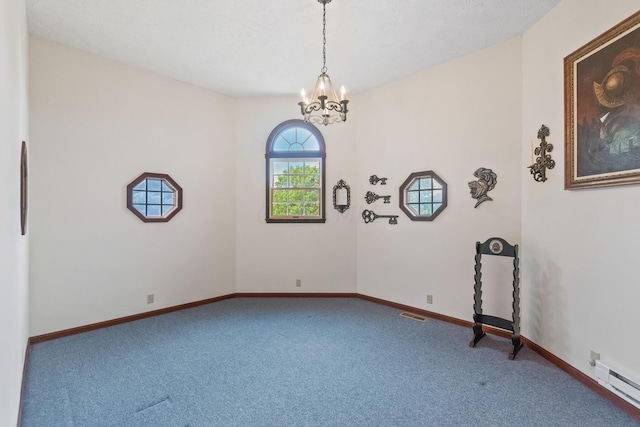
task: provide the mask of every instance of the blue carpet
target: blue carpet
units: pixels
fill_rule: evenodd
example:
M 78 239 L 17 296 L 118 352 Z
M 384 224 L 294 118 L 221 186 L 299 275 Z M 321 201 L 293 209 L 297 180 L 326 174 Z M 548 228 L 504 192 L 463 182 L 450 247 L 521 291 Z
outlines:
M 151 426 L 156 427 L 241 426 L 640 426 L 640 423 L 526 347 L 521 350 L 514 362 L 507 359 L 511 341 L 487 335 L 474 349 L 467 346 L 473 335 L 470 329 L 431 319 L 423 323 L 399 316 L 399 310 L 358 299 L 346 298 L 235 298 L 207 305 L 33 345 L 30 353 L 23 410 L 22 426 Z

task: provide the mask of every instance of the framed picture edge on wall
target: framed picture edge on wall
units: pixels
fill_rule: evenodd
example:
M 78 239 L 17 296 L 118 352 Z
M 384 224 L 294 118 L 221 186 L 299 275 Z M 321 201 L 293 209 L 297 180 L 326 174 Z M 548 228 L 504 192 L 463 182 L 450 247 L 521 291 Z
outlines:
M 626 142 L 624 148 L 611 144 L 612 137 L 608 132 L 607 126 L 612 129 L 617 118 L 621 124 L 620 113 L 630 106 L 624 105 L 626 101 L 634 101 L 640 109 L 640 10 L 564 58 L 565 150 L 565 190 L 611 186 L 640 183 L 640 165 L 627 161 L 619 153 L 629 153 L 630 145 L 640 160 L 640 136 L 633 141 Z M 584 61 L 590 64 L 597 63 L 598 58 L 610 58 L 615 54 L 614 61 L 607 63 L 603 75 L 590 81 L 593 93 L 588 93 L 588 97 L 583 96 L 586 92 L 580 91 L 578 85 L 582 84 L 583 89 L 587 87 L 587 78 L 591 75 L 583 70 L 578 71 L 578 65 Z M 597 100 L 591 111 L 600 113 L 597 118 L 578 117 L 578 110 L 584 111 L 585 105 L 590 100 Z M 617 45 L 623 45 L 626 38 L 630 43 L 638 39 L 638 45 L 633 44 L 631 49 L 637 49 L 637 57 L 628 52 L 614 50 Z M 620 87 L 628 83 L 638 96 L 632 100 L 620 91 Z M 640 130 L 640 116 L 635 114 L 634 130 Z M 636 67 L 629 67 L 629 63 L 635 63 Z M 582 69 L 589 70 L 584 64 Z M 601 63 L 601 68 L 606 64 Z
M 26 233 L 27 212 L 28 204 L 28 184 L 27 161 L 27 151 L 26 142 L 22 141 L 21 149 L 20 164 L 20 213 L 21 231 L 21 235 L 25 235 Z

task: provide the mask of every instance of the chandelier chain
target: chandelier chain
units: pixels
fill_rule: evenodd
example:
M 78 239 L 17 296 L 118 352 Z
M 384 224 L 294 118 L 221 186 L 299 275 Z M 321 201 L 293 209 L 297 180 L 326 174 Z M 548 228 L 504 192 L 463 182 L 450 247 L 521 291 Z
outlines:
M 340 96 L 337 94 L 327 73 L 326 58 L 326 5 L 333 0 L 316 0 L 323 5 L 323 41 L 323 62 L 321 73 L 318 77 L 310 97 L 308 97 L 303 88 L 301 91 L 301 100 L 298 104 L 305 123 L 312 123 L 325 125 L 342 122 L 345 122 L 347 118 L 349 100 L 345 99 L 345 91 L 343 86 L 340 91 Z
M 326 4 L 327 3 L 323 2 L 323 66 L 321 70 L 322 73 L 326 73 L 327 69 L 326 64 Z

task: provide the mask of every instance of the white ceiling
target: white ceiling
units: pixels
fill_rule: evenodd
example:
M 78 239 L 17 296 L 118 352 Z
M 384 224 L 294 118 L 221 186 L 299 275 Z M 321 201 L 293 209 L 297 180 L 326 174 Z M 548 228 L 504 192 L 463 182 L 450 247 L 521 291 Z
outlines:
M 234 97 L 297 95 L 302 87 L 311 90 L 322 66 L 322 5 L 314 0 L 26 0 L 29 31 L 33 34 Z M 360 93 L 521 34 L 555 6 L 561 0 L 333 0 L 327 7 L 327 70 L 336 86 L 344 85 L 349 92 Z

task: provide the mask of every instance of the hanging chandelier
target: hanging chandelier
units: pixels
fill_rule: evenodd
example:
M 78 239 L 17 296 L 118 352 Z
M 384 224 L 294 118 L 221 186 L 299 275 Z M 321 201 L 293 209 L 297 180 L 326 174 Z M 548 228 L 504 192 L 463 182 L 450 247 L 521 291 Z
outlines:
M 339 97 L 331 82 L 329 75 L 327 74 L 326 59 L 326 4 L 331 2 L 331 0 L 318 0 L 323 6 L 323 66 L 312 93 L 308 98 L 303 88 L 301 94 L 302 100 L 298 103 L 305 122 L 309 122 L 326 125 L 346 121 L 348 112 L 347 105 L 349 101 L 345 99 L 345 89 L 342 85 Z

